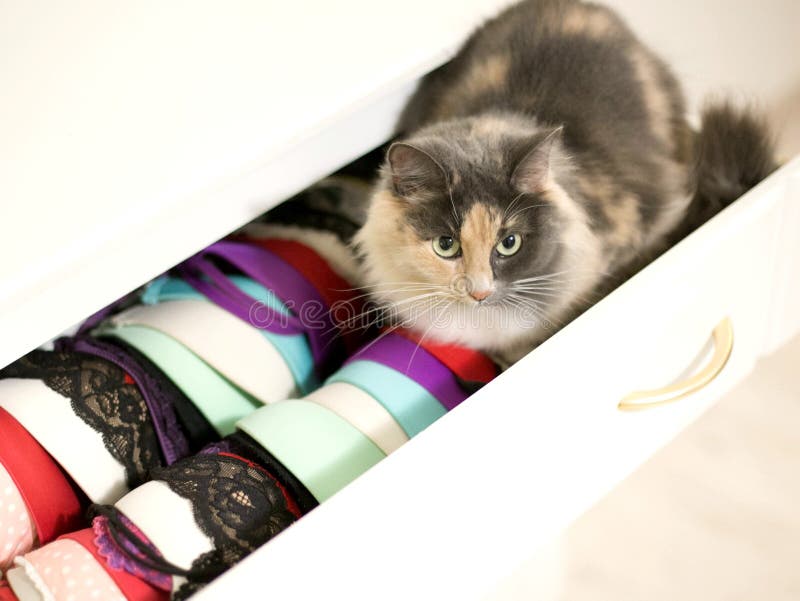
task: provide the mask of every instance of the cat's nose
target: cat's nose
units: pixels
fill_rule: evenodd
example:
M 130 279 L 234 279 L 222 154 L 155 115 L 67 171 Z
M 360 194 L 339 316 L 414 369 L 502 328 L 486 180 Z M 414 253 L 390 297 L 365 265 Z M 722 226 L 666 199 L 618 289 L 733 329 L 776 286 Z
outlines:
M 480 302 L 484 300 L 489 297 L 492 293 L 492 289 L 486 289 L 482 290 L 474 290 L 470 292 L 470 296 L 477 301 Z

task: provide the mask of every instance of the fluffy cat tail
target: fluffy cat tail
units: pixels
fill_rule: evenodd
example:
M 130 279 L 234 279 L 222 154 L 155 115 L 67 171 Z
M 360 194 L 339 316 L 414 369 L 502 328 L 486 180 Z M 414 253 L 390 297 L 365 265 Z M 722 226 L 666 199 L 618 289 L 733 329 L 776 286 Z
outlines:
M 683 221 L 670 235 L 670 244 L 677 242 L 741 196 L 769 175 L 776 167 L 773 137 L 763 119 L 751 109 L 734 107 L 731 103 L 722 103 L 707 106 L 702 112 L 701 127 L 694 137 L 693 168 L 695 191 Z
M 701 128 L 695 139 L 694 168 L 696 186 L 694 204 L 701 204 L 715 213 L 734 201 L 770 174 L 776 167 L 773 137 L 763 119 L 750 109 L 736 108 L 728 102 L 707 107 L 702 114 Z

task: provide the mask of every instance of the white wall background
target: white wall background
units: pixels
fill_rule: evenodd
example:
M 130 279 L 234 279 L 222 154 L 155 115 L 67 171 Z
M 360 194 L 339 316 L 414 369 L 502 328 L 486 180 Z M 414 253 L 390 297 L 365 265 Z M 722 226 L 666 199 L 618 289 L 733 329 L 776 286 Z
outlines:
M 738 100 L 755 102 L 767 112 L 780 140 L 782 152 L 786 155 L 800 153 L 800 0 L 607 0 L 607 4 L 620 11 L 643 40 L 653 47 L 669 62 L 684 85 L 692 109 L 696 110 L 709 95 L 726 95 Z

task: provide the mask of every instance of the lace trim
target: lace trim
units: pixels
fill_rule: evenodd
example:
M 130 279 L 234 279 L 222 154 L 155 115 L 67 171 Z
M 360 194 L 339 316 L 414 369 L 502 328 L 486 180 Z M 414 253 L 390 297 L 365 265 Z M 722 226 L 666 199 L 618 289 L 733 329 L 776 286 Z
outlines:
M 115 344 L 85 336 L 87 337 L 63 338 L 56 341 L 56 351 L 73 351 L 96 356 L 111 362 L 131 376 L 137 385 L 147 405 L 150 417 L 161 447 L 166 464 L 171 464 L 190 453 L 189 442 L 178 422 L 175 411 L 176 397 L 183 394 L 164 376 L 159 378 L 149 372 L 141 359 L 137 360 L 129 352 Z
M 128 485 L 132 488 L 148 480 L 149 470 L 162 464 L 158 440 L 149 416 L 148 408 L 137 386 L 127 378 L 125 372 L 106 360 L 84 354 L 40 351 L 33 352 L 0 371 L 0 377 L 34 378 L 39 379 L 52 390 L 69 399 L 74 413 L 89 426 L 100 434 L 108 452 L 125 467 Z
M 192 504 L 195 520 L 201 529 L 214 543 L 221 560 L 229 567 L 276 535 L 300 517 L 289 509 L 290 499 L 274 477 L 259 466 L 240 457 L 226 454 L 218 455 L 200 454 L 169 468 L 154 470 L 153 478 L 164 481 L 175 493 L 187 499 Z
M 166 483 L 173 492 L 189 500 L 193 509 L 193 517 L 200 528 L 214 543 L 214 550 L 198 556 L 187 571 L 165 560 L 114 506 L 94 506 L 93 511 L 102 521 L 105 539 L 112 545 L 112 553 L 126 555 L 125 568 L 129 572 L 130 561 L 138 565 L 141 572 L 152 575 L 153 571 L 166 575 L 185 577 L 187 581 L 173 594 L 173 599 L 185 599 L 286 528 L 299 518 L 300 513 L 287 493 L 272 475 L 256 464 L 235 455 L 201 453 L 168 467 L 154 470 L 153 478 Z

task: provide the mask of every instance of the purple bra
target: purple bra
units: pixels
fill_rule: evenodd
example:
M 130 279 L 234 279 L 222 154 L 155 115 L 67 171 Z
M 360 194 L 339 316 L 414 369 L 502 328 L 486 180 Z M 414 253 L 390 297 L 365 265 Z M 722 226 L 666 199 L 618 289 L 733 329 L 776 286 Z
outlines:
M 121 348 L 112 343 L 84 335 L 75 337 L 58 339 L 55 344 L 56 351 L 84 353 L 102 358 L 114 364 L 130 376 L 134 381 L 146 403 L 151 421 L 166 463 L 169 465 L 191 453 L 189 440 L 180 426 L 175 411 L 175 395 L 180 394 L 171 383 L 163 376 L 159 378 L 149 372 Z
M 326 364 L 331 355 L 339 332 L 325 301 L 314 286 L 298 271 L 268 250 L 244 243 L 223 241 L 213 244 L 177 267 L 176 272 L 199 292 L 220 306 L 248 323 L 276 334 L 292 335 L 303 334 L 307 336 L 315 364 L 319 366 Z M 279 312 L 254 299 L 236 287 L 224 273 L 212 262 L 211 258 L 221 259 L 275 294 L 293 313 L 288 315 Z M 260 314 L 256 320 L 256 310 Z

